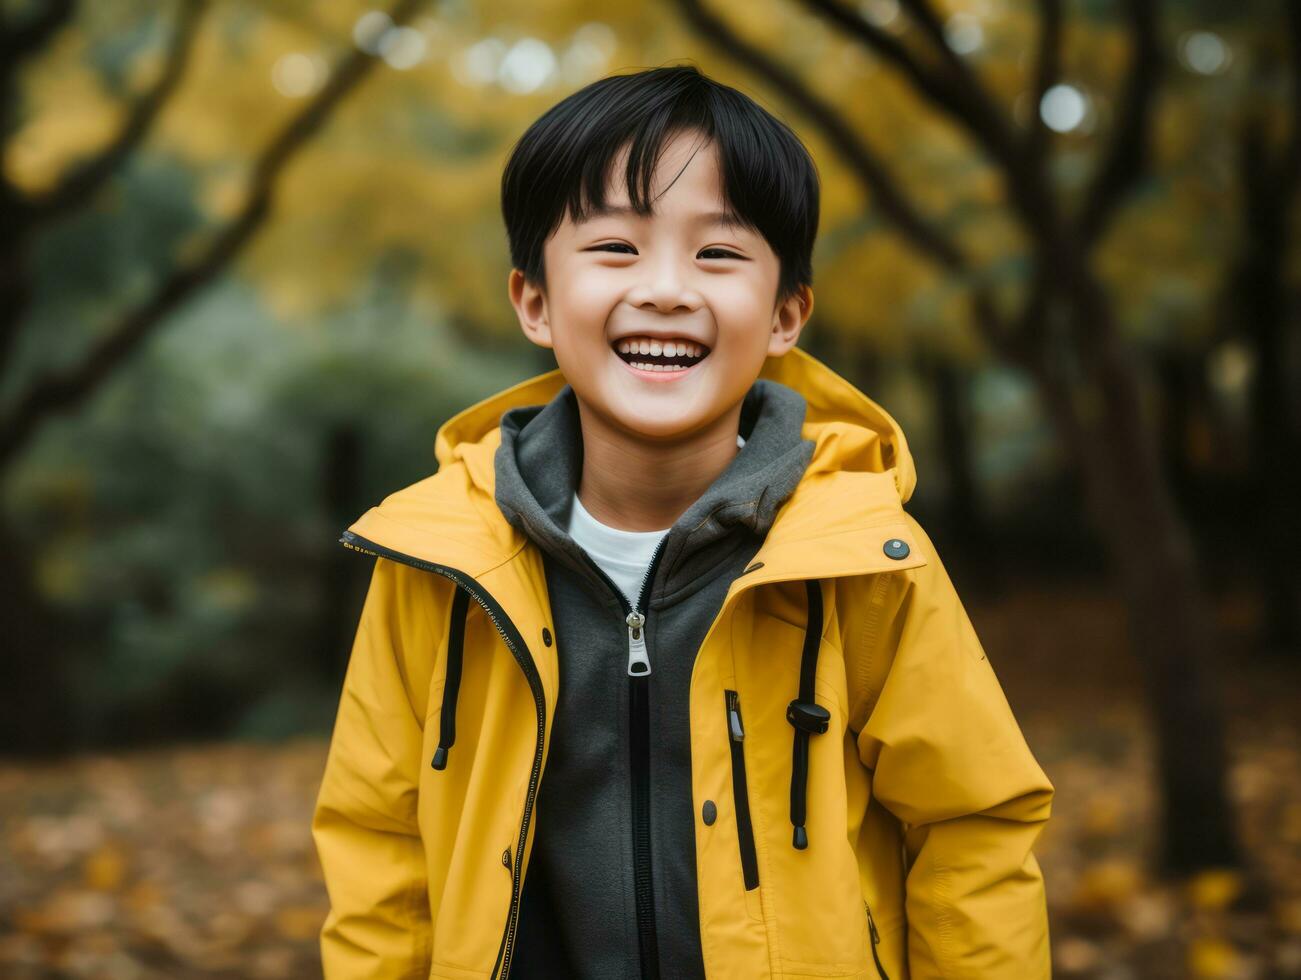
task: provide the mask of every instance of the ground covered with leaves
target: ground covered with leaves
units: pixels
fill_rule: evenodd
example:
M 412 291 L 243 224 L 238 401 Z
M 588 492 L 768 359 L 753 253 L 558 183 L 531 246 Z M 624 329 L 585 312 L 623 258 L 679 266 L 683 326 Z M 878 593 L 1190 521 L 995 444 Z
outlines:
M 1231 751 L 1230 785 L 1250 866 L 1245 874 L 1214 869 L 1182 882 L 1161 881 L 1148 870 L 1157 847 L 1152 749 L 1134 668 L 1127 655 L 1123 611 L 1112 596 L 1044 588 L 1003 601 L 972 604 L 969 610 L 1034 752 L 1056 786 L 1053 815 L 1036 848 L 1047 882 L 1055 976 L 1131 980 L 1301 977 L 1301 747 L 1296 713 L 1298 669 L 1247 657 L 1228 642 L 1223 672 Z M 290 978 L 320 976 L 316 936 L 327 905 L 308 825 L 326 752 L 320 738 L 277 745 L 213 744 L 75 758 L 59 764 L 0 764 L 0 976 L 7 978 Z M 1253 615 L 1249 601 L 1222 606 L 1220 623 L 1229 637 Z

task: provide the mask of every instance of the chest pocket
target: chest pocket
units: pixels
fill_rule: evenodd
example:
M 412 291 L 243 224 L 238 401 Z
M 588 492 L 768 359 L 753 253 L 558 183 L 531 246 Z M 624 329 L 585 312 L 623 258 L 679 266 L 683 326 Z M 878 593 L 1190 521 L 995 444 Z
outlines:
M 755 588 L 733 620 L 733 663 L 736 688 L 749 709 L 746 715 L 747 765 L 760 866 L 759 884 L 777 927 L 773 939 L 784 973 L 803 976 L 871 976 L 868 925 L 862 905 L 859 865 L 845 826 L 849 794 L 846 778 L 846 664 L 828 592 L 833 580 L 787 580 Z

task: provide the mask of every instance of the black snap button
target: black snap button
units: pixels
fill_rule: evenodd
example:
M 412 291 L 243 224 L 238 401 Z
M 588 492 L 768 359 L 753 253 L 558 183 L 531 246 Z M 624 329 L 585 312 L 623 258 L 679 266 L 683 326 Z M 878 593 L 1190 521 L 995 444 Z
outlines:
M 908 544 L 904 541 L 897 538 L 886 540 L 883 549 L 884 553 L 889 557 L 893 559 L 902 559 L 908 556 L 910 552 Z
M 548 628 L 544 627 L 542 630 L 542 637 L 545 646 L 550 647 L 552 644 L 552 636 Z
M 716 818 L 716 806 L 713 800 L 706 800 L 702 807 L 702 814 L 703 820 L 706 825 L 712 825 Z

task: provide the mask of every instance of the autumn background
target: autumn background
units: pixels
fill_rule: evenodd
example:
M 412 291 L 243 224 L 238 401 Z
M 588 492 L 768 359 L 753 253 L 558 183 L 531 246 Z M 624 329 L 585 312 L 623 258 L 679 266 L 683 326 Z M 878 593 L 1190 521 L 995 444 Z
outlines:
M 917 459 L 920 480 L 909 507 L 934 536 L 1034 751 L 1058 790 L 1037 854 L 1046 874 L 1056 976 L 1112 978 L 1301 976 L 1301 768 L 1298 745 L 1301 501 L 1301 244 L 1295 231 L 1301 163 L 1301 15 L 1292 3 L 1129 0 L 630 0 L 621 4 L 448 0 L 376 8 L 352 2 L 0 0 L 0 644 L 0 976 L 272 978 L 319 976 L 315 937 L 326 907 L 308 822 L 370 563 L 337 544 L 338 532 L 387 493 L 432 472 L 434 432 L 453 411 L 555 363 L 523 340 L 504 290 L 509 264 L 497 197 L 502 163 L 523 128 L 559 98 L 608 73 L 686 61 L 750 94 L 796 129 L 816 158 L 824 185 L 813 316 L 802 342 L 900 419 Z

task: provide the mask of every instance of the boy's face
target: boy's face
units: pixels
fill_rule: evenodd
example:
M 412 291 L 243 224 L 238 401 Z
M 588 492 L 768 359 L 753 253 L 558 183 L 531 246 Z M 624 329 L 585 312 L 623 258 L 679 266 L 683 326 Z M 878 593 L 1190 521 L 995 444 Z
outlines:
M 582 411 L 597 413 L 602 423 L 642 440 L 672 441 L 721 425 L 735 426 L 742 400 L 770 355 L 782 355 L 794 345 L 812 308 L 812 291 L 806 287 L 782 305 L 775 304 L 780 262 L 765 239 L 755 230 L 718 221 L 714 216 L 725 210 L 714 146 L 693 132 L 680 135 L 667 145 L 651 182 L 655 213 L 646 219 L 631 212 L 623 178 L 627 146 L 614 161 L 607 193 L 608 213 L 574 225 L 569 214 L 544 245 L 547 291 L 526 283 L 520 269 L 511 271 L 510 293 L 524 332 L 534 343 L 553 349 L 558 366 L 577 395 Z

